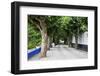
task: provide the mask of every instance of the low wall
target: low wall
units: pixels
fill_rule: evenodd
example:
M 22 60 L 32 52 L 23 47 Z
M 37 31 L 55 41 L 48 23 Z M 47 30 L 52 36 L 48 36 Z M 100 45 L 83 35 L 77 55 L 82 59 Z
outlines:
M 78 49 L 85 50 L 83 51 L 88 51 L 88 32 L 87 31 L 85 32 L 84 33 L 79 35 L 78 38 Z M 73 35 L 72 42 L 72 47 L 75 47 L 75 37 Z
M 88 45 L 80 44 L 78 44 L 78 49 L 86 51 L 88 51 Z M 72 47 L 76 48 L 75 47 L 75 43 L 72 43 Z

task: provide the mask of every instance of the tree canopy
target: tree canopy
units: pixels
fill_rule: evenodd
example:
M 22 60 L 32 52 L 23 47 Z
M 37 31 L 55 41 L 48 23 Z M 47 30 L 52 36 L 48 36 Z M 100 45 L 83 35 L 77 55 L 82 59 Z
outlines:
M 79 34 L 84 33 L 86 31 L 88 31 L 88 18 L 86 17 L 69 16 L 45 16 L 41 15 L 43 16 L 39 15 L 38 16 L 36 15 L 28 15 L 28 49 L 35 48 L 37 46 L 46 45 L 42 48 L 44 48 L 47 50 L 47 45 L 50 45 L 51 43 L 55 43 L 56 45 L 60 43 L 60 40 L 64 41 L 64 45 L 65 44 L 69 45 L 70 48 L 72 41 L 72 37 L 75 36 L 75 38 L 76 46 L 75 46 L 77 49 L 78 39 Z M 49 43 L 48 41 L 49 39 Z M 41 49 L 43 50 L 45 49 Z

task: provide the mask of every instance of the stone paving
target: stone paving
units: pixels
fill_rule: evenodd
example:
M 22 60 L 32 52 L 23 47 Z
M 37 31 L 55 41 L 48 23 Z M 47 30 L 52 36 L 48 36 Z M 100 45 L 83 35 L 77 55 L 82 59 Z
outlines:
M 88 58 L 88 52 L 82 50 L 78 50 L 74 48 L 70 48 L 66 45 L 58 45 L 52 48 L 49 48 L 51 49 L 47 51 L 47 57 L 39 59 L 38 55 L 31 58 L 30 60 L 57 60 L 70 59 L 81 59 Z

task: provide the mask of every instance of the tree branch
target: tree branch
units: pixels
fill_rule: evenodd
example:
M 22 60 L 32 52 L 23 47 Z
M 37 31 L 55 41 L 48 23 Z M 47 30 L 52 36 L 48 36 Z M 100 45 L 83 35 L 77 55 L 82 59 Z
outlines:
M 44 31 L 47 32 L 47 27 L 46 26 L 45 19 L 42 20 L 42 18 L 40 19 L 36 17 L 35 16 L 35 20 L 39 22 L 40 23 L 39 26 L 43 32 Z
M 37 22 L 34 21 L 29 17 L 32 24 L 35 24 L 37 28 L 41 31 L 42 30 L 40 26 Z

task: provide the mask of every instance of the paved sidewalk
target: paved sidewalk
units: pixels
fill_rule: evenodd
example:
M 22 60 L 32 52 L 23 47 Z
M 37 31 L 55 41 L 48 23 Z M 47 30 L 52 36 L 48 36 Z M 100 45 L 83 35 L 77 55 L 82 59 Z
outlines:
M 81 59 L 88 58 L 88 52 L 80 50 L 74 49 L 76 48 L 70 48 L 66 46 L 68 45 L 58 45 L 52 48 L 49 48 L 51 49 L 47 51 L 47 57 L 39 59 L 38 56 L 32 58 L 29 60 L 61 60 L 64 59 L 62 60 L 67 59 Z

